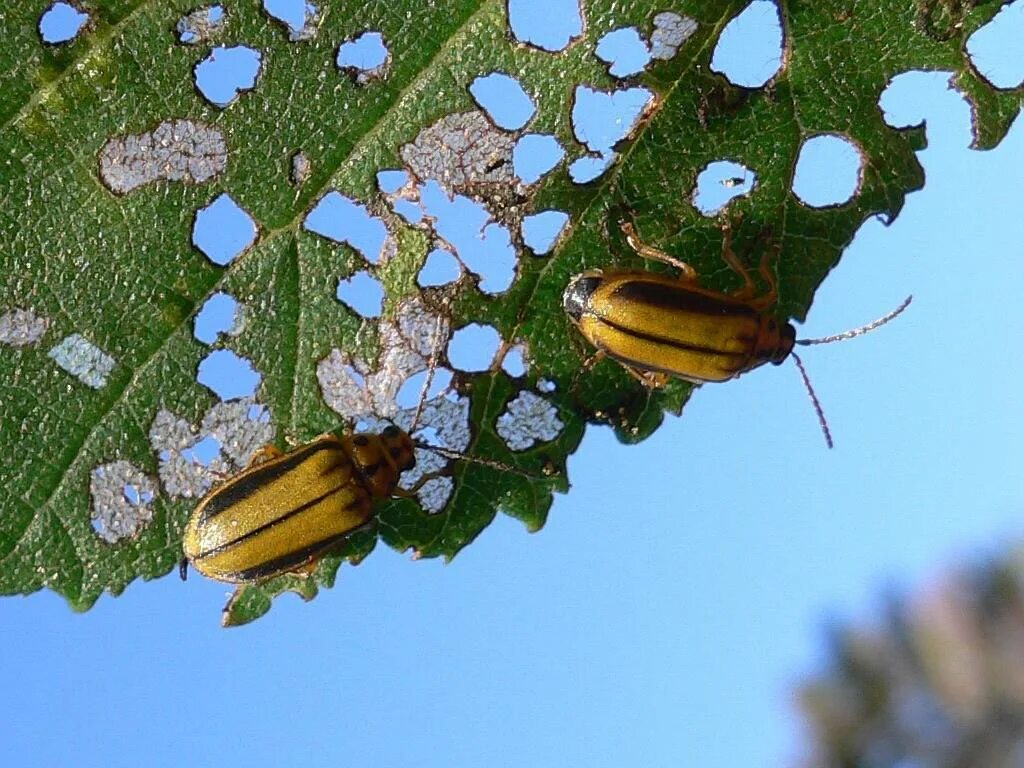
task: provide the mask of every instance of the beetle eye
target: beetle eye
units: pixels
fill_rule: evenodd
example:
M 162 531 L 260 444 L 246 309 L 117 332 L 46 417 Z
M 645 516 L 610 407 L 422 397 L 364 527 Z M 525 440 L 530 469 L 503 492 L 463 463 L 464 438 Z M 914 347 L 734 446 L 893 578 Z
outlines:
M 382 436 L 387 439 L 392 439 L 396 437 L 400 434 L 399 428 L 391 424 L 382 431 Z

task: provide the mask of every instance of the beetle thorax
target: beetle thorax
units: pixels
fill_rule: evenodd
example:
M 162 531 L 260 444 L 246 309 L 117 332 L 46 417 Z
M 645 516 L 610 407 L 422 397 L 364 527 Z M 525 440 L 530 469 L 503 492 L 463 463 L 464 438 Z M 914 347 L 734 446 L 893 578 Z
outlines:
M 401 473 L 415 466 L 414 446 L 408 434 L 396 427 L 386 427 L 380 435 L 361 434 L 347 437 L 342 439 L 351 460 L 371 496 L 376 499 L 388 498 L 394 494 Z

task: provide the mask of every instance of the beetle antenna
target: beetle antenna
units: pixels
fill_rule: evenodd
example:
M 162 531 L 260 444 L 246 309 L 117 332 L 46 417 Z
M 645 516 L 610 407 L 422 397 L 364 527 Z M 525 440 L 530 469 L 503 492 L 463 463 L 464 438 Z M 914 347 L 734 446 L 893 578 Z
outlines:
M 413 438 L 414 445 L 423 449 L 432 451 L 448 459 L 461 460 L 482 465 L 533 480 L 542 479 L 536 475 L 507 464 L 498 461 L 467 455 L 450 449 Z
M 815 339 L 798 339 L 795 343 L 801 345 L 810 345 L 830 343 L 853 338 L 870 332 L 894 319 L 904 311 L 910 304 L 913 298 L 911 294 L 895 309 L 884 316 L 866 325 L 842 333 Z
M 834 445 L 830 430 L 823 409 L 810 381 L 800 357 L 793 351 L 790 355 L 794 360 L 816 413 L 828 448 L 832 449 Z

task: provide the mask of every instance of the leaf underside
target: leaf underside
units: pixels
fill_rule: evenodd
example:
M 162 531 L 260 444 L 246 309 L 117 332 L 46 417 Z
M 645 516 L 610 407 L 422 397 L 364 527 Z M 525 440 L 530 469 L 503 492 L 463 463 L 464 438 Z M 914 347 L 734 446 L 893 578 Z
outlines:
M 197 423 L 216 399 L 196 381 L 196 367 L 209 350 L 192 336 L 193 317 L 212 292 L 227 291 L 247 306 L 244 333 L 218 343 L 248 358 L 263 377 L 258 399 L 270 407 L 281 445 L 345 427 L 325 403 L 314 370 L 332 348 L 372 355 L 375 335 L 333 296 L 337 279 L 360 268 L 358 253 L 302 229 L 305 214 L 328 190 L 336 189 L 385 217 L 400 246 L 381 278 L 387 291 L 385 316 L 418 289 L 414 278 L 431 245 L 387 213 L 374 176 L 381 169 L 403 167 L 399 149 L 445 115 L 476 108 L 466 86 L 482 73 L 505 71 L 523 82 L 539 108 L 527 131 L 554 134 L 573 158 L 582 152 L 569 120 L 575 85 L 624 88 L 593 55 L 596 39 L 622 25 L 650 31 L 650 3 L 588 0 L 584 37 L 557 54 L 512 42 L 504 1 L 325 3 L 313 38 L 296 42 L 254 2 L 231 4 L 218 43 L 250 45 L 263 53 L 258 86 L 221 110 L 198 95 L 191 74 L 211 45 L 182 46 L 174 37 L 175 22 L 196 6 L 179 2 L 90 2 L 90 25 L 64 47 L 41 44 L 36 4 L 12 4 L 0 13 L 0 68 L 7 74 L 0 97 L 0 313 L 26 307 L 51 321 L 41 344 L 0 348 L 0 593 L 25 594 L 48 586 L 85 610 L 105 591 L 118 595 L 132 579 L 165 576 L 180 558 L 182 532 L 195 501 L 156 494 L 153 518 L 138 535 L 110 544 L 98 537 L 90 521 L 90 474 L 96 466 L 123 459 L 155 478 L 158 464 L 147 434 L 160 408 Z M 659 5 L 694 18 L 700 27 L 673 59 L 655 63 L 634 82 L 656 93 L 659 105 L 620 148 L 618 163 L 594 182 L 576 186 L 561 166 L 529 194 L 526 210 L 559 209 L 571 214 L 569 229 L 548 257 L 520 256 L 513 287 L 495 298 L 464 279 L 447 296 L 454 328 L 473 322 L 493 325 L 505 340 L 526 343 L 530 366 L 524 381 L 500 371 L 458 376 L 458 389 L 470 397 L 474 453 L 514 464 L 539 478 L 532 480 L 474 465 L 457 464 L 455 494 L 443 513 L 430 515 L 406 499 L 381 505 L 375 530 L 357 536 L 321 563 L 314 579 L 283 578 L 245 590 L 230 606 L 226 623 L 243 623 L 266 611 L 274 594 L 289 588 L 311 598 L 318 584 L 330 586 L 342 560 L 366 557 L 378 539 L 426 557 L 452 557 L 492 520 L 499 506 L 535 530 L 543 525 L 553 490 L 566 490 L 565 457 L 577 447 L 587 422 L 610 421 L 624 441 L 642 440 L 685 402 L 690 386 L 678 382 L 652 393 L 610 361 L 579 374 L 587 350 L 560 308 L 567 280 L 585 268 L 644 265 L 611 231 L 626 210 L 646 240 L 692 263 L 708 287 L 732 291 L 739 281 L 721 262 L 719 223 L 696 212 L 690 200 L 698 172 L 715 159 L 734 159 L 757 171 L 757 189 L 731 206 L 743 218 L 734 234 L 734 248 L 754 264 L 766 240 L 778 247 L 779 316 L 801 319 L 820 284 L 866 217 L 897 215 L 907 194 L 925 182 L 914 152 L 924 145 L 923 129 L 895 130 L 884 123 L 877 98 L 893 76 L 911 69 L 947 70 L 974 107 L 975 146 L 989 149 L 1000 140 L 1021 108 L 1022 91 L 996 91 L 971 68 L 963 42 L 999 10 L 999 2 L 876 0 L 782 3 L 786 53 L 782 70 L 764 89 L 738 89 L 709 68 L 717 36 L 746 3 L 691 1 Z M 230 151 L 226 172 L 207 183 L 158 182 L 124 195 L 113 195 L 98 176 L 98 155 L 108 139 L 179 118 L 201 121 L 222 131 Z M 823 132 L 852 139 L 864 157 L 862 186 L 849 204 L 820 210 L 802 205 L 789 189 L 802 140 Z M 190 244 L 195 212 L 225 190 L 259 223 L 259 241 L 228 267 L 216 266 Z M 520 453 L 511 453 L 495 432 L 495 421 L 512 395 L 542 378 L 557 384 L 549 398 L 565 426 L 558 438 Z M 45 353 L 62 338 L 80 332 L 117 361 L 104 387 L 90 388 L 58 368 Z M 385 78 L 360 86 L 334 66 L 339 43 L 366 29 L 381 31 L 392 54 Z M 311 175 L 297 188 L 290 182 L 291 158 L 300 149 L 310 159 Z

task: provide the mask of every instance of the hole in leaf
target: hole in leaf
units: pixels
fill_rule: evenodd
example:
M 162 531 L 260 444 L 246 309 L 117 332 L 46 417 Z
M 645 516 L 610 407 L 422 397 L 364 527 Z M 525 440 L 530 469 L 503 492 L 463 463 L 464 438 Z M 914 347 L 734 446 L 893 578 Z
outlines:
M 261 66 L 261 53 L 246 46 L 220 47 L 213 49 L 207 58 L 199 62 L 195 67 L 194 72 L 196 87 L 209 102 L 221 108 L 228 106 L 241 92 L 252 89 L 255 85 Z
M 38 315 L 31 310 L 16 308 L 0 315 L 0 343 L 15 347 L 29 346 L 38 343 L 46 331 L 49 325 L 48 318 Z
M 1013 89 L 1024 85 L 1024 2 L 1017 0 L 1002 7 L 990 21 L 971 35 L 966 44 L 967 51 L 976 70 L 994 87 L 1002 89 Z
M 919 125 L 927 121 L 928 145 L 934 147 L 946 142 L 951 146 L 966 147 L 971 141 L 971 108 L 960 91 L 950 87 L 952 72 L 940 72 L 908 71 L 894 77 L 882 93 L 878 102 L 885 120 L 889 125 L 898 128 Z
M 524 390 L 508 403 L 505 412 L 498 417 L 496 424 L 496 431 L 512 451 L 524 451 L 539 442 L 547 442 L 556 438 L 564 427 L 564 423 L 559 419 L 557 409 L 543 398 L 529 391 Z
M 462 195 L 449 196 L 436 181 L 431 180 L 422 186 L 420 194 L 422 208 L 434 221 L 434 229 L 438 236 L 453 247 L 459 258 L 466 267 L 481 277 L 480 289 L 490 293 L 498 293 L 507 289 L 515 277 L 516 255 L 508 228 L 492 221 L 492 217 L 483 204 Z
M 151 131 L 145 133 L 111 137 L 105 144 L 99 154 L 100 176 L 105 186 L 117 194 L 126 194 L 141 186 L 161 180 L 201 183 L 216 177 L 227 168 L 227 148 L 222 132 L 206 124 L 189 120 L 176 119 L 162 122 Z
M 343 43 L 339 48 L 336 63 L 338 68 L 352 75 L 356 83 L 362 85 L 383 75 L 391 56 L 381 32 L 369 31 Z
M 95 467 L 90 475 L 91 517 L 93 529 L 100 538 L 109 543 L 137 536 L 152 519 L 154 512 L 152 504 L 156 494 L 156 483 L 131 462 L 121 460 Z
M 795 195 L 804 203 L 813 207 L 823 207 L 843 204 L 851 199 L 861 183 L 862 157 L 859 151 L 848 139 L 835 135 L 820 135 L 807 139 L 802 145 L 795 168 L 792 188 Z
M 608 71 L 614 77 L 622 78 L 641 73 L 651 60 L 651 54 L 647 44 L 635 27 L 627 27 L 611 31 L 599 39 L 594 54 L 602 61 L 610 65 Z
M 497 330 L 492 326 L 474 323 L 461 328 L 454 333 L 448 345 L 448 358 L 453 367 L 464 372 L 476 372 L 489 370 L 501 343 L 501 338 Z
M 520 344 L 508 348 L 502 360 L 501 367 L 511 377 L 517 378 L 525 375 L 527 369 L 525 359 L 525 347 Z
M 220 442 L 213 436 L 207 435 L 190 447 L 182 450 L 181 454 L 184 459 L 205 467 L 211 467 L 221 456 L 221 449 Z
M 61 368 L 88 386 L 97 389 L 104 387 L 115 364 L 114 358 L 104 352 L 98 347 L 79 334 L 73 334 L 64 338 L 48 352 L 48 356 Z
M 369 213 L 366 207 L 342 195 L 335 190 L 325 194 L 304 220 L 304 227 L 312 232 L 349 245 L 361 253 L 364 258 L 373 265 L 379 263 L 388 232 L 383 221 Z
M 753 190 L 757 176 L 747 167 L 739 163 L 724 160 L 710 163 L 699 173 L 693 195 L 693 204 L 703 215 L 711 217 L 723 210 L 735 198 L 749 194 Z
M 617 154 L 610 151 L 600 156 L 584 156 L 572 162 L 568 170 L 570 177 L 574 183 L 581 184 L 589 183 L 602 175 L 614 160 Z
M 537 387 L 538 391 L 548 394 L 557 390 L 557 385 L 549 379 L 542 378 L 537 380 Z
M 194 326 L 194 337 L 199 341 L 206 344 L 213 344 L 221 333 L 232 335 L 237 334 L 240 319 L 239 306 L 236 300 L 228 294 L 219 292 L 211 296 L 203 305 L 195 319 Z
M 777 4 L 771 0 L 755 0 L 726 25 L 716 45 L 711 64 L 712 70 L 722 74 L 734 85 L 749 88 L 760 88 L 776 75 L 782 66 L 783 43 L 782 27 Z
M 396 193 L 409 183 L 410 179 L 408 172 L 404 170 L 396 169 L 388 169 L 379 171 L 376 176 L 379 190 L 385 194 L 391 195 Z
M 669 11 L 665 11 L 655 15 L 653 20 L 654 28 L 650 41 L 651 58 L 662 60 L 670 59 L 675 56 L 679 48 L 698 30 L 698 24 L 694 19 Z
M 569 215 L 565 212 L 554 210 L 547 210 L 524 217 L 521 230 L 524 243 L 537 255 L 547 254 L 554 246 L 569 220 Z
M 267 14 L 284 24 L 289 33 L 289 38 L 292 42 L 309 39 L 315 34 L 318 21 L 318 7 L 304 0 L 263 0 L 263 7 Z
M 338 299 L 344 303 L 355 312 L 365 318 L 375 318 L 381 315 L 385 293 L 383 285 L 367 271 L 360 271 L 348 278 L 339 282 L 336 294 Z
M 538 181 L 561 162 L 565 155 L 565 150 L 553 135 L 545 134 L 525 134 L 517 141 L 513 150 L 513 169 L 517 177 L 525 184 L 532 184 Z
M 261 380 L 261 376 L 253 367 L 251 361 L 236 354 L 232 350 L 214 350 L 202 360 L 198 367 L 197 381 L 211 390 L 222 400 L 226 401 L 253 396 Z
M 524 127 L 536 110 L 534 103 L 517 79 L 503 73 L 495 72 L 488 75 L 476 78 L 470 86 L 469 90 L 474 99 L 496 125 L 507 130 L 515 130 Z
M 176 30 L 179 42 L 190 45 L 211 40 L 222 27 L 225 19 L 224 7 L 218 4 L 200 8 L 181 18 L 176 25 Z
M 407 378 L 396 395 L 396 402 L 402 408 L 416 408 L 423 394 L 422 390 L 429 376 L 429 370 L 423 370 Z M 442 367 L 437 367 L 434 372 L 430 387 L 426 395 L 426 400 L 432 399 L 446 392 L 451 383 L 453 376 L 452 370 Z
M 645 88 L 637 87 L 609 92 L 605 92 L 581 85 L 575 89 L 572 117 L 573 130 L 577 140 L 595 154 L 607 155 L 617 143 L 630 135 L 643 115 L 653 101 L 653 93 Z
M 222 193 L 207 206 L 197 211 L 192 233 L 192 243 L 213 262 L 222 266 L 228 264 L 252 245 L 256 241 L 257 229 L 254 220 L 226 193 Z
M 509 25 L 514 37 L 519 41 L 550 52 L 560 51 L 566 48 L 572 40 L 580 36 L 583 31 L 583 19 L 579 0 L 508 0 Z
M 43 42 L 50 44 L 58 44 L 65 43 L 75 38 L 88 21 L 89 15 L 70 3 L 64 2 L 55 2 L 41 15 L 38 26 Z
M 446 285 L 458 279 L 461 275 L 461 270 L 457 260 L 449 251 L 439 248 L 431 251 L 418 275 L 417 282 L 422 287 Z

